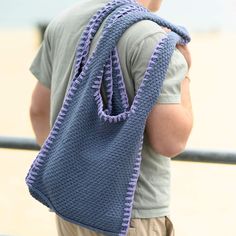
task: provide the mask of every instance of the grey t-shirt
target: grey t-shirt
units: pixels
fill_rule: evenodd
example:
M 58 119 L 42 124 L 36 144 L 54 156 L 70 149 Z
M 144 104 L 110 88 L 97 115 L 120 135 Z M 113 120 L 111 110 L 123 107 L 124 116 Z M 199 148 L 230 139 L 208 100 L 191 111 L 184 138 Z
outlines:
M 75 56 L 75 51 L 82 33 L 90 18 L 109 1 L 107 0 L 80 0 L 77 4 L 68 9 L 51 21 L 46 31 L 44 40 L 30 68 L 31 71 L 40 82 L 51 90 L 51 107 L 50 122 L 51 128 L 55 121 L 63 102 L 66 92 L 69 87 L 72 76 Z M 132 213 L 132 218 L 144 218 L 159 217 L 169 215 L 170 185 L 170 159 L 155 152 L 150 145 L 145 133 L 142 154 L 141 170 L 136 189 Z M 160 39 L 166 34 L 164 30 L 154 22 L 145 20 L 135 24 L 126 31 L 119 41 L 117 46 L 121 67 L 125 82 L 128 97 L 131 104 L 142 80 L 151 56 Z M 182 54 L 175 48 L 160 96 L 157 103 L 164 103 L 168 104 L 175 103 L 180 103 L 180 84 L 182 80 L 187 72 L 187 64 Z M 95 48 L 102 30 L 103 24 L 96 35 L 92 43 L 90 54 Z

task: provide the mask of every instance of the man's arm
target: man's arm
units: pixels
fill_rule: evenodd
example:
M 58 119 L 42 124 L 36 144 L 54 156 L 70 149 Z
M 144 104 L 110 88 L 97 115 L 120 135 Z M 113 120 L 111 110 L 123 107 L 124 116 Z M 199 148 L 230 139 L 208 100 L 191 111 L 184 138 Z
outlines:
M 154 106 L 148 117 L 146 125 L 146 130 L 149 141 L 153 149 L 157 152 L 165 156 L 170 157 L 174 157 L 183 151 L 185 147 L 193 126 L 193 120 L 192 107 L 189 86 L 189 79 L 185 78 L 181 83 L 181 104 L 158 104 Z M 184 56 L 189 68 L 191 67 L 191 56 L 187 46 L 182 46 L 178 45 L 177 47 Z
M 37 143 L 38 143 L 41 147 L 50 132 L 50 90 L 39 82 L 38 82 L 35 87 L 32 96 L 31 104 L 30 109 L 30 114 L 31 122 L 36 138 Z
M 154 106 L 148 117 L 146 125 L 146 130 L 149 141 L 151 145 L 154 150 L 162 155 L 169 157 L 174 157 L 183 151 L 185 147 L 192 128 L 193 123 L 193 119 L 191 106 L 191 102 L 189 92 L 189 79 L 184 79 L 181 84 L 181 104 L 158 104 Z

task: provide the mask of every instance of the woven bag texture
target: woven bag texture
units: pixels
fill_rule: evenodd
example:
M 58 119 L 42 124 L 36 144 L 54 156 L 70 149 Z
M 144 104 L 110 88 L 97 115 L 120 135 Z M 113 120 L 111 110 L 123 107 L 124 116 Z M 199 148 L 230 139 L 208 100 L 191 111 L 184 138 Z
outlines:
M 178 27 L 151 13 L 131 0 L 119 0 L 110 2 L 93 16 L 84 31 L 76 51 L 76 59 L 72 81 L 60 111 L 50 133 L 30 169 L 26 178 L 26 182 L 32 196 L 68 221 L 108 236 L 126 236 L 130 221 L 135 189 L 140 171 L 142 144 L 146 118 L 157 100 L 164 80 L 171 56 L 177 43 L 186 44 L 190 41 L 188 34 L 182 27 Z M 116 47 L 118 41 L 126 29 L 141 20 L 151 20 L 162 26 L 167 27 L 172 30 L 156 47 L 151 58 L 143 80 L 131 106 L 129 105 Z M 89 59 L 88 56 L 90 44 L 101 24 L 106 18 L 106 23 L 101 37 L 95 50 Z M 102 84 L 106 89 L 107 105 L 105 106 L 100 92 Z

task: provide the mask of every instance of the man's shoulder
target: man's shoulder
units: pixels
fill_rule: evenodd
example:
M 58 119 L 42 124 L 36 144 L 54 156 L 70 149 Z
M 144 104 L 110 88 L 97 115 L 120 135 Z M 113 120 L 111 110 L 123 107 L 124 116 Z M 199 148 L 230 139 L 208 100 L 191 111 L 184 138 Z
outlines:
M 51 31 L 55 31 L 59 30 L 59 31 L 65 28 L 69 29 L 72 28 L 76 29 L 82 27 L 87 23 L 94 13 L 98 10 L 100 5 L 99 4 L 91 3 L 91 0 L 86 0 L 88 1 L 80 1 L 75 4 L 70 6 L 55 16 L 53 18 L 49 23 L 48 27 L 50 32 Z
M 150 20 L 142 20 L 134 24 L 128 29 L 126 33 L 130 35 L 130 36 L 133 35 L 133 37 L 143 40 L 142 39 L 148 36 L 156 33 L 159 34 L 165 34 L 165 32 L 161 26 L 154 22 Z
M 75 13 L 77 12 L 78 17 L 79 15 L 80 4 L 75 4 L 77 5 L 70 6 L 70 7 L 65 9 L 61 12 L 54 16 L 51 20 L 48 25 L 48 30 L 53 31 L 55 28 L 66 25 L 67 23 L 71 21 L 72 16 L 75 17 Z
M 126 30 L 119 41 L 118 46 L 119 50 L 124 53 L 129 61 L 131 59 L 133 54 L 137 54 L 144 53 L 144 57 L 148 57 L 149 58 L 155 47 L 166 34 L 166 33 L 161 26 L 154 22 L 149 20 L 143 20 L 138 22 L 133 25 L 127 30 Z M 141 50 L 145 45 L 145 51 Z
M 140 45 L 143 41 L 148 40 L 152 40 L 153 42 L 151 43 L 155 44 L 158 43 L 158 42 L 162 37 L 166 35 L 166 34 L 162 27 L 160 26 L 156 23 L 152 21 L 148 20 L 143 20 L 138 22 L 133 25 L 127 30 L 126 31 L 121 38 L 121 43 L 123 43 L 125 41 L 127 45 L 130 49 Z

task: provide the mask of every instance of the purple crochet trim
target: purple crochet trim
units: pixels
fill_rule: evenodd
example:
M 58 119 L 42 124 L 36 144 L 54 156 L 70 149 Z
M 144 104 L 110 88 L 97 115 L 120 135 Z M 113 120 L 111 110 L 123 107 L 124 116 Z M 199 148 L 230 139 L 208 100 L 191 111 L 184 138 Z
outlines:
M 112 60 L 111 56 L 110 56 L 106 63 L 105 67 L 104 68 L 104 75 L 105 85 L 107 100 L 107 109 L 103 111 L 108 115 L 111 114 L 112 110 L 112 105 L 113 87 L 112 70 L 111 63 L 112 65 Z M 100 88 L 98 87 L 97 87 L 98 90 Z M 92 87 L 94 88 L 96 89 L 96 87 Z
M 123 219 L 122 228 L 120 233 L 119 236 L 126 236 L 130 225 L 131 216 L 132 212 L 132 208 L 134 201 L 134 194 L 136 189 L 138 178 L 140 174 L 140 169 L 142 157 L 141 155 L 143 143 L 143 135 L 140 144 L 138 156 L 136 158 L 132 176 L 129 183 L 126 195 L 125 202 L 124 214 Z
M 100 71 L 99 75 L 97 77 L 94 81 L 92 86 L 95 90 L 94 97 L 98 107 L 98 114 L 100 118 L 101 119 L 110 123 L 114 123 L 119 122 L 128 118 L 129 110 L 128 112 L 129 107 L 128 98 L 126 92 L 124 81 L 119 61 L 118 53 L 116 49 L 114 49 L 111 57 L 107 62 L 105 66 L 105 71 Z M 112 64 L 114 69 L 117 74 L 118 84 L 118 89 L 120 93 L 122 106 L 123 106 L 124 112 L 117 115 L 113 116 L 110 115 L 112 108 L 112 96 L 113 92 L 112 85 L 112 68 L 111 64 Z M 103 73 L 105 73 L 105 79 L 108 85 L 106 88 L 106 90 L 108 101 L 108 109 L 104 111 L 104 106 L 100 92 L 103 77 Z
M 151 71 L 153 70 L 153 66 L 157 57 L 158 52 L 163 48 L 163 45 L 165 41 L 167 38 L 167 36 L 164 36 L 160 41 L 156 47 L 151 57 L 146 71 L 144 75 L 144 77 L 135 96 L 132 104 L 130 109 L 131 113 L 135 113 L 136 108 L 137 110 L 137 105 L 139 104 L 139 100 L 141 99 L 143 91 L 142 89 L 146 86 L 145 85 L 149 79 Z
M 115 48 L 112 53 L 113 64 L 117 73 L 117 77 L 119 81 L 118 83 L 119 87 L 118 88 L 120 92 L 122 104 L 125 110 L 128 110 L 129 108 L 129 104 L 127 95 L 125 86 L 124 79 L 120 65 L 119 57 L 118 53 L 117 48 Z
M 113 116 L 110 115 L 105 112 L 107 111 L 104 111 L 104 106 L 101 95 L 100 90 L 102 82 L 103 75 L 103 71 L 102 72 L 101 70 L 99 74 L 94 81 L 92 88 L 96 89 L 95 90 L 94 97 L 97 104 L 98 110 L 98 115 L 100 118 L 102 120 L 106 122 L 107 121 L 110 123 L 116 123 L 127 119 L 128 117 L 129 111 L 126 111 L 117 115 Z M 120 83 L 118 89 L 121 90 L 123 84 Z M 111 95 L 111 91 L 113 90 L 107 90 L 107 93 Z M 122 98 L 125 97 L 126 93 L 122 93 Z M 109 105 L 110 107 L 111 110 L 111 100 Z M 112 81 L 111 79 L 109 83 L 113 82 Z M 124 101 L 126 100 L 124 99 L 123 99 Z

